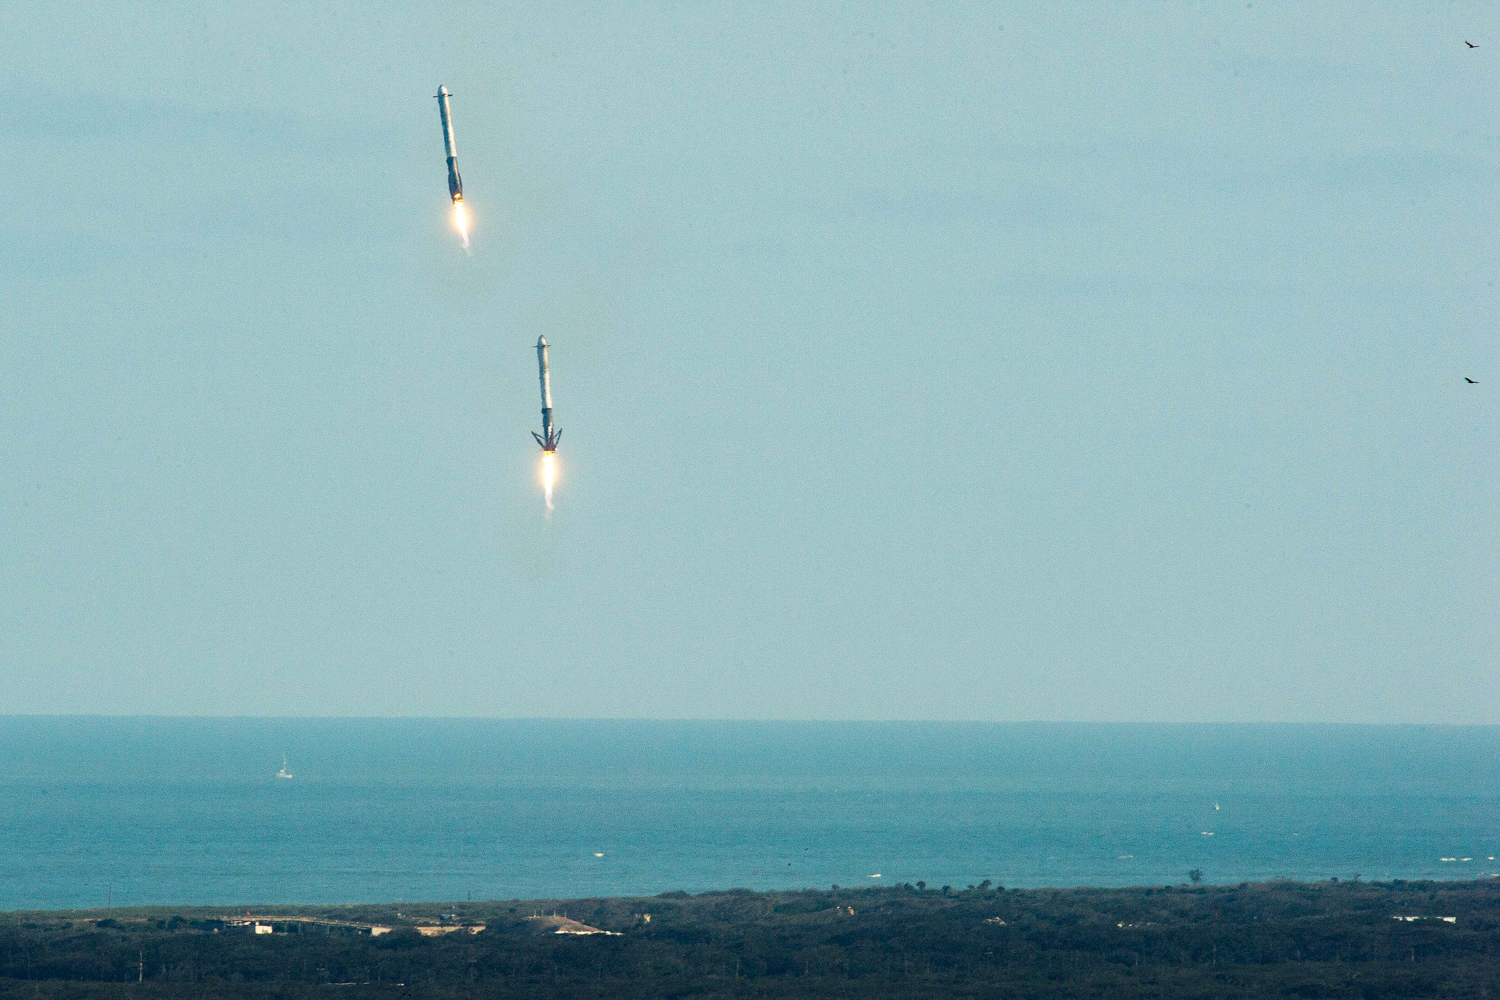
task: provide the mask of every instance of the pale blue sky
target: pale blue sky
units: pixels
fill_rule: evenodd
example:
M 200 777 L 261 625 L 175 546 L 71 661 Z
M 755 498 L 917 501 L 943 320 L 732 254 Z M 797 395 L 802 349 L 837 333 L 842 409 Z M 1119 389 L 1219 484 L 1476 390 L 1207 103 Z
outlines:
M 1255 2 L 1048 13 L 1049 5 L 418 5 L 6 5 L 0 52 L 0 268 L 0 712 L 677 717 L 1500 722 L 1496 310 L 1499 21 L 1490 5 L 1285 6 Z M 551 340 L 563 477 L 549 522 L 536 484 L 536 335 Z M 448 227 L 436 86 L 449 85 L 475 241 L 467 258 Z

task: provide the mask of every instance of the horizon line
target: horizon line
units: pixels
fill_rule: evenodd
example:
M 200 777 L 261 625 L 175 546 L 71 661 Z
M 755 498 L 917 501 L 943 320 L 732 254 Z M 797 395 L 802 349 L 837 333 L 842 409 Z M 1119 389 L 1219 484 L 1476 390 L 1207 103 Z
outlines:
M 499 722 L 577 722 L 693 724 L 709 723 L 759 725 L 888 725 L 985 726 L 1179 726 L 1227 727 L 1234 726 L 1466 728 L 1500 728 L 1499 722 L 1279 720 L 1113 720 L 1044 719 L 825 718 L 618 716 L 382 715 L 346 715 L 192 714 L 180 713 L 0 712 L 0 720 L 49 719 L 280 721 Z

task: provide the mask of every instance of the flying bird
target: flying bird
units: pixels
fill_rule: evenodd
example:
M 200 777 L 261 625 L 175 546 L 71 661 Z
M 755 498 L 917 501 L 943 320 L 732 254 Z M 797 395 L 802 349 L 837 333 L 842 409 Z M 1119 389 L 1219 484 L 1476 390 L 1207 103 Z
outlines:
M 1465 377 L 1465 381 L 1470 384 L 1479 384 L 1477 381 L 1467 377 Z
M 1465 39 L 1465 44 L 1470 48 L 1476 48 L 1480 46 L 1478 46 L 1466 40 Z

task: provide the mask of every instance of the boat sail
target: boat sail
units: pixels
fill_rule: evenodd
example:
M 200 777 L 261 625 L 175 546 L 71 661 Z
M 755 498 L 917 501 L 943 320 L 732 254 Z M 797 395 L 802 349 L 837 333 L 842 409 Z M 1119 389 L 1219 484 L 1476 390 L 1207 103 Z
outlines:
M 283 756 L 283 765 L 280 771 L 276 775 L 277 778 L 284 779 L 289 779 L 293 778 L 293 774 L 289 771 L 285 754 Z

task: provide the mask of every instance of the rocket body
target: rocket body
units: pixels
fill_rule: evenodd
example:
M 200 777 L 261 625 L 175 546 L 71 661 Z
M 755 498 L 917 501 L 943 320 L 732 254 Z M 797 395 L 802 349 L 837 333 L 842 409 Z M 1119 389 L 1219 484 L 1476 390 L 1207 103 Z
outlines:
M 550 387 L 550 376 L 547 341 L 544 336 L 538 338 L 536 349 L 538 358 L 540 391 L 542 404 L 542 434 L 533 432 L 533 436 L 546 454 L 550 454 L 556 451 L 560 437 L 560 431 L 554 427 L 552 415 L 552 403 Z
M 445 86 L 441 86 L 436 96 L 439 101 L 444 138 L 450 198 L 456 204 L 463 200 L 462 181 L 456 163 L 456 151 L 451 116 L 450 95 Z

